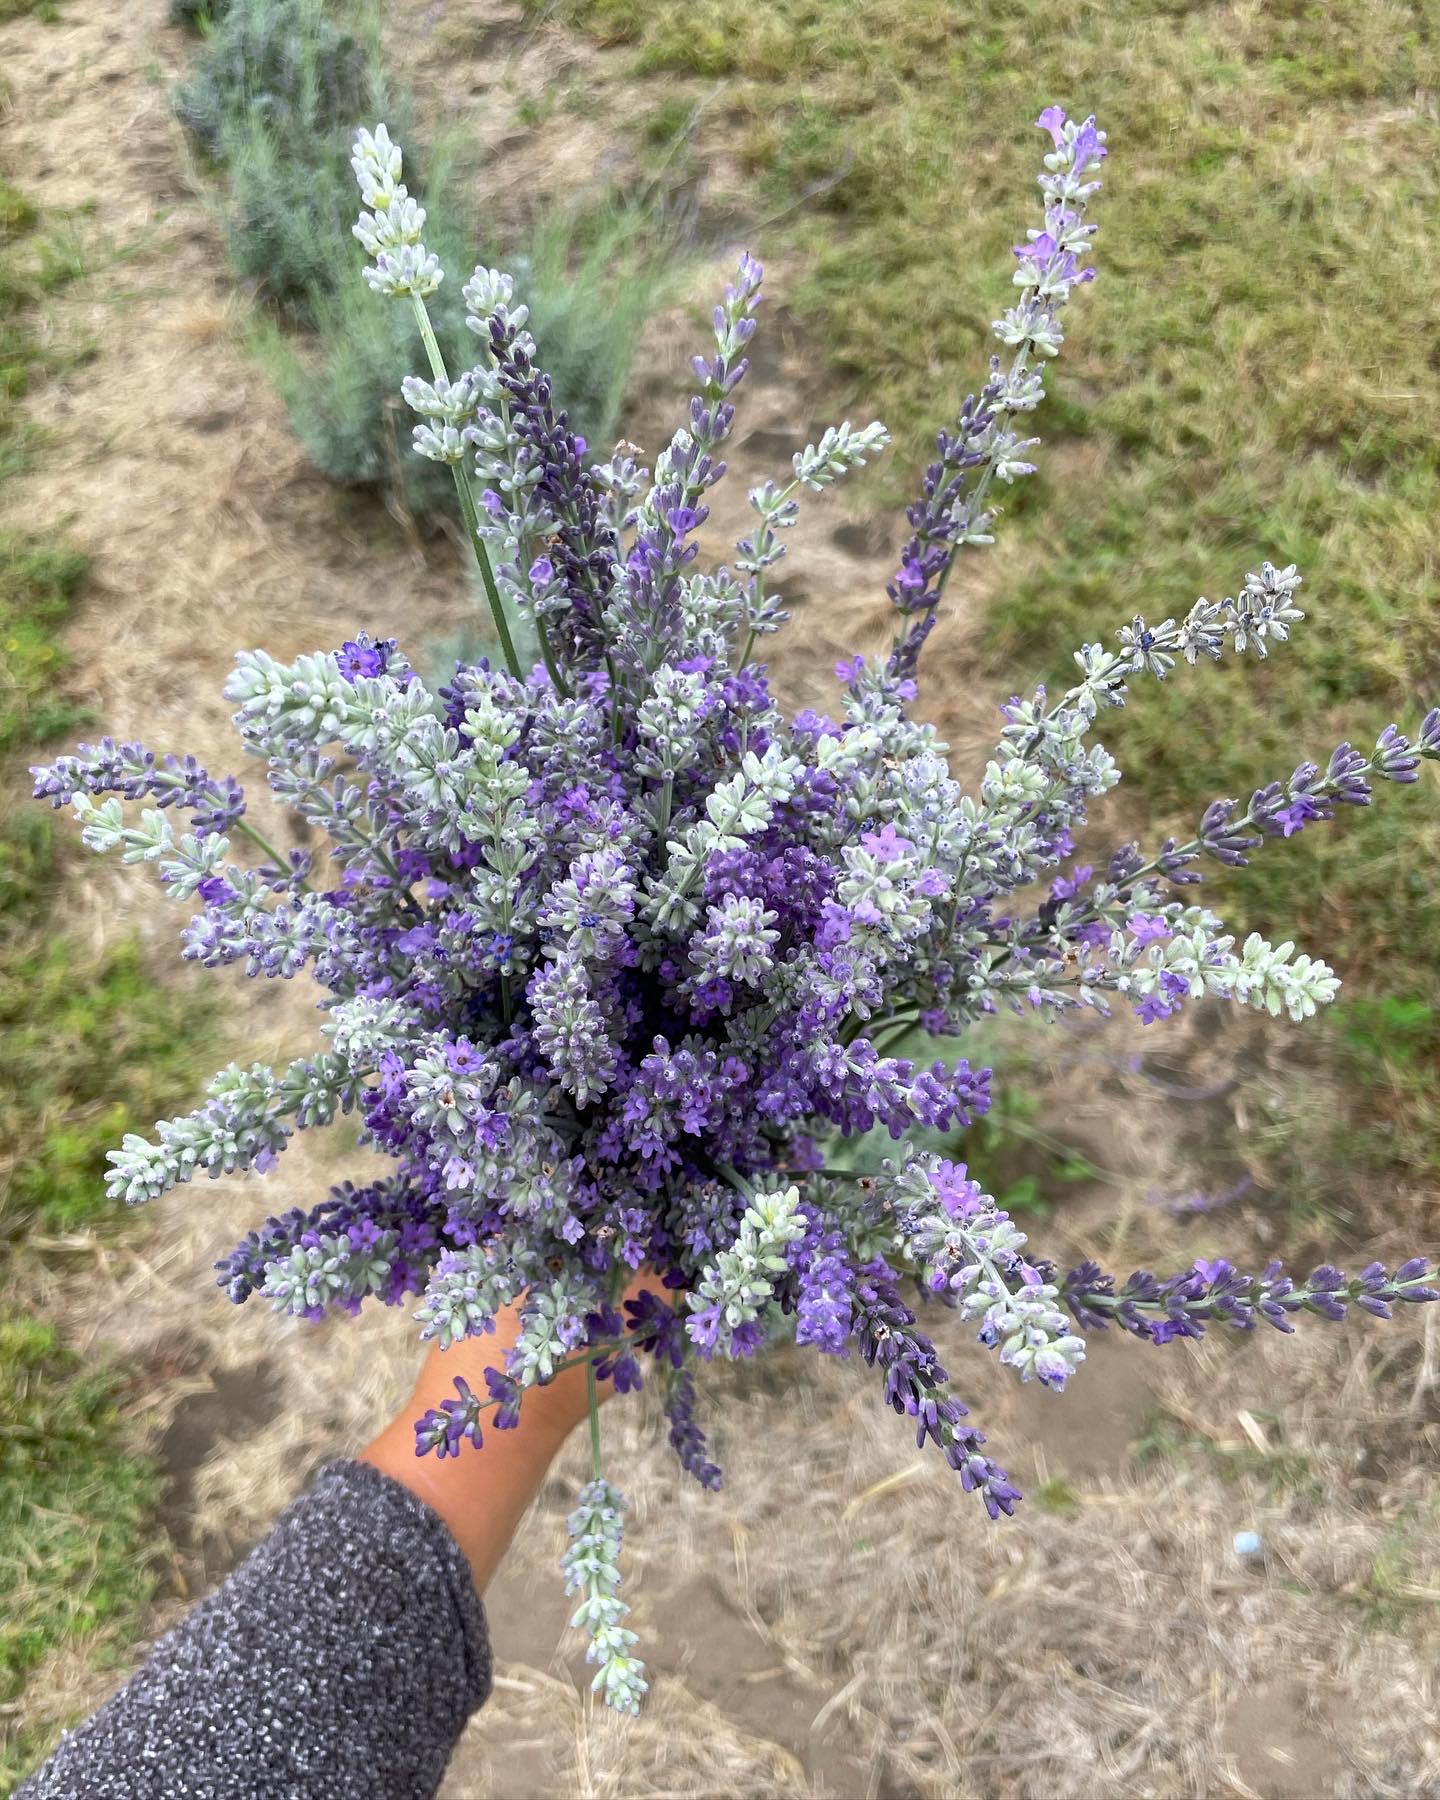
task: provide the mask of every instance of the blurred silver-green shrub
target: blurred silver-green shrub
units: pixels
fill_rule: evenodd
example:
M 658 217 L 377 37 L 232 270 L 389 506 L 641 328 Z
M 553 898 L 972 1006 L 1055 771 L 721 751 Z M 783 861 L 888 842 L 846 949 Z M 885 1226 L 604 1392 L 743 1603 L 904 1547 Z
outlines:
M 339 30 L 321 0 L 227 0 L 222 17 L 207 5 L 208 32 L 190 75 L 175 91 L 174 108 L 202 155 L 224 177 L 223 217 L 232 268 L 265 307 L 252 332 L 254 347 L 286 406 L 294 430 L 317 469 L 344 485 L 379 484 L 402 511 L 417 517 L 448 506 L 451 488 L 446 470 L 410 455 L 410 427 L 400 416 L 399 381 L 415 367 L 418 343 L 412 321 L 373 304 L 344 274 L 353 265 L 353 182 L 347 161 L 354 122 L 384 106 L 402 118 L 410 110 L 385 77 L 374 30 Z M 652 209 L 603 196 L 544 213 L 519 241 L 489 242 L 459 198 L 449 157 L 439 152 L 424 160 L 430 237 L 451 268 L 465 267 L 467 248 L 481 237 L 487 259 L 505 262 L 524 279 L 540 353 L 576 429 L 599 447 L 611 436 L 640 324 L 652 307 L 664 251 Z M 458 356 L 464 333 L 459 283 L 437 295 L 431 312 L 441 341 Z
M 255 350 L 286 406 L 292 427 L 317 469 L 344 486 L 378 483 L 413 517 L 448 508 L 454 495 L 447 468 L 412 455 L 412 420 L 399 395 L 399 381 L 415 364 L 421 348 L 413 318 L 402 309 L 377 309 L 366 290 L 352 282 L 336 288 L 318 275 L 301 298 L 310 331 L 295 331 L 274 316 L 258 320 L 252 337 Z M 654 303 L 662 262 L 660 240 L 646 211 L 602 200 L 586 211 L 555 211 L 541 217 L 522 247 L 496 248 L 525 279 L 535 337 L 560 399 L 578 432 L 599 448 L 610 442 L 641 325 Z M 430 310 L 446 354 L 463 361 L 466 337 L 460 288 L 453 284 L 434 295 Z M 458 209 L 448 202 L 430 206 L 426 237 L 455 268 L 469 231 L 455 223 Z M 354 254 L 347 225 L 342 246 L 333 240 L 328 269 L 337 268 L 339 254 Z M 443 168 L 433 166 L 430 195 L 443 194 Z
M 301 156 L 309 145 L 322 141 L 343 154 L 355 120 L 374 101 L 378 64 L 370 46 L 358 36 L 333 24 L 323 0 L 230 0 L 221 13 L 210 3 L 199 9 L 197 17 L 211 25 L 190 75 L 175 87 L 172 99 L 176 115 L 202 151 L 215 161 L 228 159 L 227 134 L 237 120 L 248 117 L 263 123 Z

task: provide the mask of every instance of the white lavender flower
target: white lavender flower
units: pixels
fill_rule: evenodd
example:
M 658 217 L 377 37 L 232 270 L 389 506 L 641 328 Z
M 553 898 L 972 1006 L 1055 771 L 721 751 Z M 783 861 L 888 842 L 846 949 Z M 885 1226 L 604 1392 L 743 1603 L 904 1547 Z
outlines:
M 365 206 L 374 210 L 361 212 L 352 232 L 374 261 L 363 270 L 365 279 L 374 291 L 392 297 L 414 297 L 420 301 L 437 290 L 444 277 L 437 257 L 426 250 L 421 238 L 426 214 L 401 184 L 402 154 L 382 123 L 373 134 L 363 129 L 356 134 L 351 159 Z
M 435 1341 L 442 1350 L 466 1338 L 494 1331 L 494 1315 L 516 1300 L 533 1273 L 522 1258 L 501 1254 L 496 1247 L 472 1244 L 459 1251 L 443 1253 L 425 1289 L 422 1304 L 414 1316 L 421 1326 L 420 1338 Z
M 688 1301 L 693 1313 L 686 1326 L 695 1343 L 723 1351 L 732 1345 L 738 1331 L 757 1325 L 762 1308 L 773 1298 L 775 1277 L 786 1269 L 785 1247 L 805 1235 L 805 1224 L 798 1215 L 800 1191 L 794 1185 L 751 1195 L 734 1242 L 704 1269 Z
M 878 420 L 856 430 L 847 419 L 839 425 L 827 428 L 816 445 L 808 445 L 793 456 L 792 463 L 795 479 L 815 492 L 821 492 L 852 469 L 864 466 L 867 460 L 883 451 L 890 443 L 890 434 Z
M 967 1173 L 965 1165 L 932 1156 L 912 1158 L 900 1171 L 887 1166 L 886 1184 L 899 1228 L 927 1286 L 957 1308 L 964 1319 L 980 1321 L 979 1341 L 998 1350 L 1000 1361 L 1015 1370 L 1022 1381 L 1036 1379 L 1058 1392 L 1085 1357 L 1085 1346 L 1059 1302 L 1057 1286 L 1022 1255 L 1027 1237 Z
M 591 1686 L 614 1709 L 636 1715 L 647 1688 L 643 1663 L 631 1654 L 637 1636 L 621 1624 L 631 1609 L 615 1595 L 621 1579 L 619 1560 L 623 1542 L 623 1498 L 609 1482 L 597 1477 L 584 1488 L 567 1524 L 571 1542 L 562 1559 L 567 1595 L 581 1594 L 581 1602 L 570 1619 L 571 1628 L 585 1632 L 591 1638 L 586 1659 L 598 1667 Z

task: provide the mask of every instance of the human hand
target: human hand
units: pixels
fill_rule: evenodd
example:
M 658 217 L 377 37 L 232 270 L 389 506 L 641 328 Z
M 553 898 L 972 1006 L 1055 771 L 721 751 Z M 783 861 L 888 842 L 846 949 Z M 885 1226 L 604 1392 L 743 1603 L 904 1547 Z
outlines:
M 462 1340 L 445 1350 L 433 1345 L 424 1359 L 411 1398 L 359 1456 L 409 1489 L 442 1517 L 469 1562 L 477 1590 L 483 1594 L 558 1450 L 573 1428 L 588 1416 L 588 1372 L 583 1360 L 561 1369 L 549 1383 L 525 1389 L 517 1425 L 507 1430 L 485 1430 L 481 1448 L 465 1443 L 457 1456 L 417 1456 L 415 1423 L 422 1415 L 454 1397 L 457 1377 L 483 1396 L 486 1367 L 502 1369 L 521 1329 L 518 1303 L 496 1315 L 495 1332 Z M 646 1288 L 663 1293 L 657 1276 L 644 1273 L 635 1276 L 623 1298 L 632 1299 Z M 610 1380 L 596 1380 L 597 1398 L 603 1403 L 613 1391 Z

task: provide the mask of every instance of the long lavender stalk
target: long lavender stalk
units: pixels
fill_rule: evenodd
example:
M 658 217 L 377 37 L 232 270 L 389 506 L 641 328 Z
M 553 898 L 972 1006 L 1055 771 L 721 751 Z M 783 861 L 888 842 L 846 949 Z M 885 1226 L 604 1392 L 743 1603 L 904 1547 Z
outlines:
M 1058 354 L 1065 339 L 1059 317 L 1075 288 L 1094 279 L 1095 269 L 1081 264 L 1097 227 L 1085 220 L 1086 206 L 1102 184 L 1089 175 L 1107 155 L 1106 134 L 1098 130 L 1093 116 L 1078 124 L 1053 105 L 1042 112 L 1036 123 L 1050 134 L 1053 146 L 1038 182 L 1046 201 L 1043 228 L 1028 230 L 1026 244 L 1016 246 L 1017 267 L 1014 278 L 1022 296 L 993 326 L 994 336 L 1012 352 L 1008 368 L 995 355 L 986 386 L 963 402 L 955 429 L 938 433 L 936 458 L 926 470 L 921 496 L 906 512 L 913 529 L 887 593 L 906 620 L 890 660 L 889 671 L 899 680 L 913 678 L 921 650 L 936 622 L 936 612 L 960 547 L 992 543 L 996 514 L 986 504 L 994 480 L 1007 484 L 1035 470 L 1025 456 L 1040 440 L 1015 436 L 1014 421 L 1033 412 L 1044 398 L 1044 365 Z

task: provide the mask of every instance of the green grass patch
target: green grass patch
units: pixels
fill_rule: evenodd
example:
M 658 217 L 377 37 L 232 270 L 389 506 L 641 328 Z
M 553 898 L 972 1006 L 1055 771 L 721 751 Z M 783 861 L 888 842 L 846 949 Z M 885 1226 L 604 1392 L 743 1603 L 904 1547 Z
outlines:
M 22 472 L 42 435 L 24 413 L 23 400 L 38 375 L 69 364 L 74 356 L 41 341 L 35 329 L 35 308 L 42 300 L 78 277 L 86 269 L 82 244 L 71 218 L 43 224 L 29 198 L 0 174 L 0 482 Z
M 672 117 L 675 78 L 721 79 L 752 171 L 757 214 L 819 193 L 752 247 L 805 251 L 809 273 L 790 297 L 830 356 L 851 408 L 883 417 L 900 439 L 893 470 L 915 472 L 929 436 L 983 372 L 989 322 L 1008 301 L 1010 247 L 1036 218 L 1037 110 L 1051 101 L 1101 116 L 1113 150 L 1096 210 L 1098 280 L 1071 311 L 1052 396 L 1037 418 L 1042 473 L 1015 497 L 995 550 L 987 639 L 1008 680 L 1063 679 L 1075 644 L 1106 635 L 1136 611 L 1157 620 L 1233 587 L 1263 557 L 1301 564 L 1309 620 L 1263 666 L 1182 674 L 1103 722 L 1140 820 L 1187 825 L 1216 794 L 1240 796 L 1349 736 L 1360 742 L 1440 697 L 1440 567 L 1433 550 L 1440 504 L 1440 356 L 1434 352 L 1433 221 L 1440 207 L 1440 122 L 1424 98 L 1440 82 L 1440 43 L 1422 0 L 1298 0 L 1248 16 L 1182 3 L 1004 0 L 983 10 L 945 0 L 785 0 L 741 13 L 717 0 L 573 0 L 561 10 L 607 41 L 632 43 Z M 1238 923 L 1301 939 L 1372 994 L 1440 1010 L 1440 900 L 1429 874 L 1440 855 L 1440 811 L 1431 776 L 1428 795 L 1384 791 L 1371 811 L 1310 832 L 1214 885 Z M 1401 1159 L 1436 1166 L 1437 1123 L 1409 1108 L 1391 1135 Z M 1332 1028 L 1328 1043 L 1348 1072 L 1369 1056 Z
M 55 531 L 0 532 L 0 766 L 8 804 L 0 812 L 0 1709 L 0 1777 L 9 1788 L 49 1748 L 49 1734 L 23 1722 L 25 1683 L 51 1652 L 72 1644 L 97 1651 L 132 1632 L 150 1595 L 159 1475 L 124 1414 L 125 1378 L 101 1357 L 79 1358 L 64 1345 L 54 1323 L 32 1310 L 37 1261 L 57 1252 L 73 1259 L 97 1236 L 121 1230 L 124 1216 L 104 1198 L 105 1153 L 128 1129 L 140 1129 L 191 1099 L 208 1030 L 202 1007 L 149 979 L 131 939 L 88 953 L 52 929 L 61 880 L 52 814 L 27 800 L 23 758 L 83 718 L 63 690 L 70 659 L 63 638 L 88 562 Z M 33 429 L 22 404 L 36 378 L 72 359 L 40 339 L 34 319 L 37 304 L 84 270 L 83 245 L 67 221 L 47 222 L 20 191 L 0 180 L 0 473 L 15 474 L 44 452 L 44 435 Z
M 59 684 L 69 661 L 58 634 L 85 574 L 88 560 L 57 533 L 0 532 L 0 756 L 69 728 L 82 716 L 64 697 Z M 36 377 L 69 361 L 66 353 L 41 342 L 36 328 L 35 307 L 45 297 L 77 278 L 85 269 L 83 249 L 72 227 L 64 221 L 55 229 L 42 223 L 37 208 L 19 189 L 0 176 L 0 478 L 18 474 L 27 466 L 40 440 L 22 405 Z
M 86 715 L 65 697 L 60 682 L 71 661 L 56 632 L 67 616 L 88 567 L 88 557 L 58 539 L 0 532 L 0 664 L 0 754 L 55 736 L 79 723 Z
M 1079 1506 L 1079 1500 L 1074 1487 L 1068 1478 L 1062 1475 L 1051 1475 L 1038 1483 L 1031 1496 L 1037 1506 L 1044 1511 L 1060 1517 L 1069 1517 L 1075 1514 Z
M 115 1219 L 117 1209 L 104 1197 L 105 1154 L 127 1130 L 148 1130 L 154 1118 L 183 1104 L 193 1090 L 199 1050 L 197 1004 L 158 984 L 143 966 L 136 943 L 126 938 L 94 958 L 83 955 L 64 937 L 50 937 L 39 928 L 53 906 L 55 875 L 52 818 L 25 814 L 0 830 L 0 1082 L 0 1168 L 6 1177 L 0 1196 L 0 1241 L 18 1242 L 31 1233 L 72 1234 Z
M 132 1435 L 122 1418 L 123 1382 L 116 1370 L 85 1361 L 63 1346 L 53 1326 L 11 1309 L 0 1310 L 0 1699 L 11 1701 L 23 1691 L 26 1678 L 53 1648 L 69 1641 L 119 1635 L 133 1622 L 152 1592 L 153 1508 L 159 1493 L 159 1476 L 150 1462 L 127 1448 Z
M 224 17 L 230 6 L 232 0 L 169 0 L 168 17 L 171 24 L 202 31 L 211 29 Z
M 1383 1631 L 1414 1638 L 1420 1616 L 1434 1620 L 1436 1603 L 1433 1580 L 1428 1580 L 1424 1547 L 1433 1539 L 1434 1507 L 1422 1519 L 1409 1510 L 1388 1531 L 1363 1577 L 1336 1596 L 1342 1607 L 1356 1616 L 1366 1632 Z

